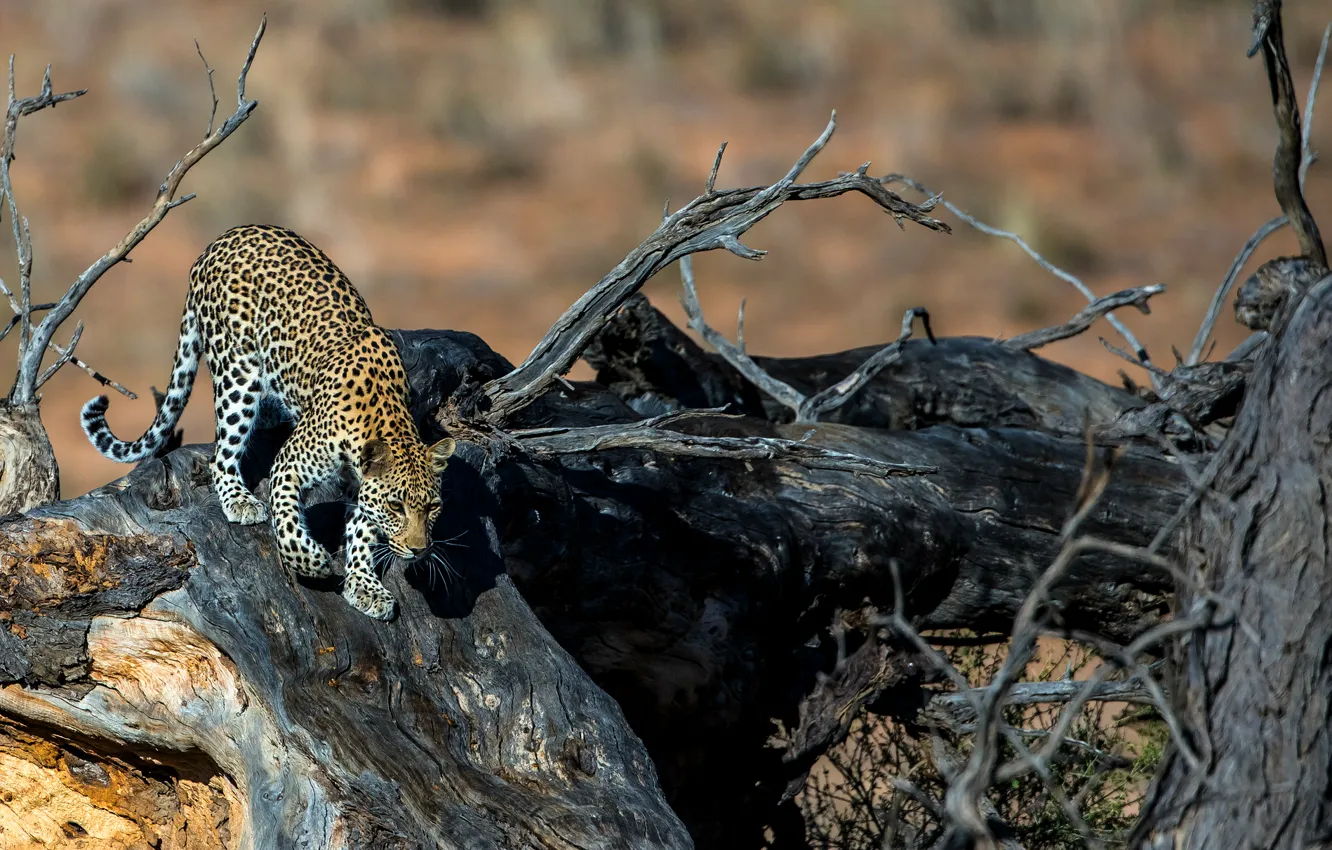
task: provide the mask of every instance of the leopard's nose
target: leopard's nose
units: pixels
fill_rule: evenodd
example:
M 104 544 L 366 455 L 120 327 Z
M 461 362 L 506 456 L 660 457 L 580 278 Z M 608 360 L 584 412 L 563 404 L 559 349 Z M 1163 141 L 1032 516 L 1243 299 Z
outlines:
M 425 554 L 429 547 L 427 544 L 417 545 L 409 546 L 413 558 L 419 558 Z

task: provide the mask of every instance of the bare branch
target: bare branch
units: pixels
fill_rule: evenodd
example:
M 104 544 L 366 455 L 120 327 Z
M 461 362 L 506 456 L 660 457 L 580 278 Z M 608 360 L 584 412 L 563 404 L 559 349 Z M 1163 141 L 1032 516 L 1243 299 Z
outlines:
M 1133 677 L 1120 681 L 1106 681 L 1094 685 L 1084 680 L 1022 682 L 1012 685 L 1006 698 L 1006 705 L 1013 706 L 1066 703 L 1080 697 L 1088 701 L 1124 702 L 1136 704 L 1153 704 L 1152 696 L 1141 680 Z M 974 723 L 976 716 L 974 702 L 982 696 L 985 689 L 970 689 L 965 692 L 950 692 L 933 696 L 921 711 L 922 716 L 953 728 L 959 728 Z
M 12 221 L 15 239 L 20 281 L 20 327 L 19 352 L 25 351 L 29 347 L 32 333 L 31 282 L 33 258 L 30 228 L 26 216 L 19 216 L 8 178 L 5 182 L 10 201 Z M 7 164 L 4 170 L 8 171 Z
M 212 107 L 205 135 L 206 138 L 212 135 L 217 109 L 219 103 L 216 93 L 214 82 L 214 69 L 212 69 L 203 54 L 198 39 L 194 39 L 196 51 L 205 68 L 212 102 Z
M 977 806 L 994 780 L 999 755 L 998 736 L 1003 733 L 1021 754 L 1025 754 L 1026 746 L 1003 721 L 1002 711 L 1009 691 L 1032 657 L 1041 630 L 1036 618 L 1044 609 L 1052 588 L 1062 578 L 1077 555 L 1076 535 L 1079 528 L 1108 486 L 1111 468 L 1116 454 L 1110 454 L 1104 466 L 1097 469 L 1095 447 L 1089 437 L 1087 441 L 1087 462 L 1074 513 L 1065 523 L 1061 533 L 1064 543 L 1057 557 L 1042 574 L 1028 594 L 1014 621 L 1012 643 L 1000 669 L 977 701 L 976 729 L 971 754 L 957 781 L 949 789 L 945 797 L 945 805 L 950 815 L 966 829 L 972 829 L 979 815 Z M 1052 794 L 1056 792 L 1046 771 L 1037 763 L 1036 768 Z M 1070 815 L 1081 831 L 1086 829 L 1075 809 Z M 984 833 L 972 832 L 973 837 L 980 838 Z
M 119 383 L 110 379 L 93 369 L 85 362 L 71 353 L 68 361 L 82 370 L 99 383 L 113 389 L 131 399 L 137 399 L 137 395 Z M 18 325 L 21 318 L 20 314 L 14 314 L 0 331 L 0 341 L 4 340 L 9 333 Z M 31 305 L 31 311 L 46 310 L 54 308 L 54 303 Z M 52 341 L 50 348 L 59 356 L 64 356 L 67 351 Z M 0 291 L 6 291 L 2 280 L 0 280 Z
M 892 463 L 849 453 L 822 448 L 807 442 L 760 436 L 726 437 L 699 436 L 663 429 L 660 424 L 680 419 L 679 414 L 671 414 L 666 418 L 660 417 L 629 425 L 608 425 L 577 428 L 544 428 L 513 431 L 509 435 L 518 440 L 523 448 L 538 456 L 626 449 L 646 450 L 672 455 L 747 461 L 793 462 L 808 468 L 839 471 L 882 478 L 932 474 L 939 471 L 934 467 Z
M 115 381 L 95 370 L 84 361 L 71 353 L 68 362 L 80 369 L 97 382 L 118 392 L 131 400 L 138 399 L 137 394 Z M 49 345 L 58 355 L 63 356 L 66 351 L 53 342 Z
M 1051 728 L 1049 742 L 1039 753 L 1033 755 L 1034 762 L 1015 761 L 1000 767 L 995 774 L 995 780 L 1003 782 L 1049 764 L 1066 734 L 1090 696 L 1121 664 L 1137 671 L 1145 670 L 1144 666 L 1136 662 L 1136 656 L 1174 636 L 1210 627 L 1212 621 L 1207 616 L 1194 615 L 1167 621 L 1148 630 L 1121 650 L 1110 651 L 1108 643 L 1095 636 L 1079 633 L 1078 637 L 1087 639 L 1107 648 L 1108 660 L 1115 662 L 1101 665 L 1092 675 L 1084 689 L 1066 704 L 1055 725 Z M 1165 697 L 1150 675 L 1137 672 L 1138 678 L 1150 689 L 1156 688 L 1153 695 L 1156 705 L 1170 729 L 1173 741 L 1180 749 L 1181 755 L 1195 770 L 1200 764 L 1198 756 L 1193 752 L 1184 735 L 1184 730 Z M 1131 664 L 1124 659 L 1133 659 Z
M 882 183 L 859 172 L 819 183 L 797 184 L 795 180 L 832 135 L 836 121 L 832 121 L 781 181 L 767 187 L 709 191 L 666 217 L 656 231 L 560 317 L 520 367 L 482 388 L 489 405 L 486 417 L 498 424 L 533 401 L 560 374 L 566 373 L 606 322 L 647 280 L 672 263 L 697 252 L 723 248 L 753 260 L 763 254 L 743 245 L 738 238 L 787 201 L 827 198 L 857 191 L 870 197 L 899 222 L 906 218 L 932 230 L 949 232 L 947 224 L 929 217 L 930 203 L 914 205 L 884 187 Z
M 37 391 L 62 367 L 74 358 L 75 349 L 81 337 L 84 327 L 83 322 L 79 321 L 68 345 L 63 349 L 52 344 L 58 354 L 57 358 L 45 369 L 37 379 L 36 387 Z
M 1051 590 L 1083 549 L 1077 531 L 1106 489 L 1116 453 L 1108 455 L 1103 466 L 1097 467 L 1095 447 L 1088 434 L 1087 462 L 1074 513 L 1062 528 L 1063 547 L 1053 563 L 1046 569 L 1028 595 L 1014 622 L 1012 645 L 999 672 L 986 688 L 974 690 L 943 656 L 927 644 L 903 617 L 900 578 L 895 564 L 890 564 L 894 579 L 895 609 L 892 619 L 876 623 L 891 626 L 915 644 L 918 650 L 937 664 L 958 690 L 958 699 L 970 705 L 976 718 L 972 750 L 964 768 L 954 771 L 944 801 L 950 825 L 981 846 L 994 846 L 995 841 L 986 812 L 986 791 L 995 781 L 999 755 L 998 736 L 1002 734 L 1019 755 L 1019 762 L 1040 776 L 1052 798 L 1059 802 L 1069 820 L 1090 847 L 1102 845 L 1050 771 L 1048 763 L 1032 755 L 1024 743 L 1021 732 L 1005 724 L 1002 713 L 1017 678 L 1030 659 L 1042 630 L 1036 616 L 1043 611 Z M 1067 728 L 1050 732 L 1051 742 L 1045 750 L 1052 754 L 1060 736 L 1066 736 Z
M 890 174 L 883 177 L 880 182 L 887 184 L 899 183 L 928 196 L 931 201 L 940 200 L 944 207 L 975 229 L 987 234 L 1012 241 L 1040 266 L 1050 273 L 1071 285 L 1091 303 L 1096 303 L 1096 296 L 1079 278 L 1055 266 L 1036 251 L 1020 235 L 993 227 L 980 221 L 931 191 L 917 181 L 900 174 Z M 1137 356 L 1138 365 L 1149 367 L 1151 362 L 1146 350 L 1128 328 L 1110 311 L 1103 316 L 1126 341 Z M 1149 369 L 1154 383 L 1156 379 Z
M 914 319 L 920 318 L 931 343 L 935 342 L 927 311 L 922 306 L 905 311 L 898 340 L 883 347 L 839 382 L 808 397 L 789 385 L 772 377 L 747 355 L 743 340 L 744 307 L 742 302 L 738 323 L 737 344 L 732 344 L 720 333 L 705 322 L 697 295 L 691 258 L 687 257 L 679 261 L 683 285 L 682 304 L 691 327 L 721 355 L 723 359 L 757 387 L 794 412 L 795 423 L 816 423 L 823 414 L 842 406 L 888 365 L 900 358 L 902 345 L 911 337 Z
M 896 340 L 880 349 L 866 360 L 850 374 L 837 383 L 822 390 L 804 402 L 796 411 L 796 422 L 811 423 L 818 421 L 822 414 L 835 410 L 847 402 L 881 371 L 901 356 L 902 347 L 911 336 L 914 320 L 920 318 L 928 338 L 932 344 L 936 343 L 930 324 L 928 311 L 922 307 L 916 307 L 906 311 L 903 316 L 900 333 Z
M 1197 363 L 1221 313 L 1228 295 L 1239 275 L 1258 246 L 1268 237 L 1289 223 L 1284 214 L 1266 222 L 1247 240 L 1233 260 L 1222 282 L 1215 292 L 1185 362 L 1190 366 Z
M 1283 207 L 1283 213 L 1265 223 L 1249 238 L 1236 256 L 1211 301 L 1185 361 L 1185 365 L 1194 365 L 1199 362 L 1230 291 L 1250 258 L 1259 245 L 1271 235 L 1291 223 Z M 1302 192 L 1309 168 L 1318 157 L 1309 144 L 1312 121 L 1325 58 L 1332 33 L 1332 24 L 1325 29 L 1305 107 L 1305 122 L 1299 138 L 1300 149 L 1295 194 Z M 1249 55 L 1257 51 L 1268 36 L 1267 28 L 1255 31 L 1255 39 Z M 1292 104 L 1293 118 L 1297 129 L 1299 124 L 1299 116 Z M 1281 48 L 1279 61 L 1285 66 L 1284 48 Z M 1277 82 L 1273 78 L 1273 97 L 1277 98 Z M 1277 113 L 1279 130 L 1282 114 L 1279 108 Z M 1285 67 L 1285 77 L 1289 81 L 1289 68 Z M 1269 66 L 1269 77 L 1274 75 Z M 1321 263 L 1326 266 L 1325 256 Z M 1302 251 L 1305 240 L 1301 240 Z
M 3 341 L 7 336 L 19 323 L 22 314 L 16 312 L 6 324 L 4 328 L 0 330 L 0 341 Z M 55 303 L 30 305 L 30 311 L 53 309 Z M 8 292 L 4 285 L 3 280 L 0 280 L 0 290 Z
M 1326 270 L 1327 257 L 1318 226 L 1302 194 L 1303 187 L 1299 177 L 1303 160 L 1308 155 L 1309 133 L 1302 130 L 1299 105 L 1285 49 L 1280 2 L 1260 0 L 1255 6 L 1255 44 L 1249 51 L 1250 57 L 1259 46 L 1264 54 L 1264 66 L 1269 80 L 1275 120 L 1278 131 L 1278 143 L 1273 164 L 1274 192 L 1279 205 L 1296 232 L 1301 254 Z M 1316 95 L 1316 85 L 1311 85 L 1310 96 Z
M 1306 102 L 1301 148 L 1302 154 L 1298 174 L 1299 186 L 1303 189 L 1309 167 L 1318 160 L 1318 153 L 1311 149 L 1310 140 L 1314 117 L 1314 112 L 1324 64 L 1332 34 L 1332 22 L 1324 30 L 1307 97 Z
M 797 412 L 804 408 L 807 397 L 789 385 L 770 376 L 747 355 L 742 346 L 734 345 L 720 333 L 706 323 L 697 295 L 692 267 L 692 258 L 684 257 L 679 262 L 683 285 L 682 304 L 689 322 L 689 327 L 699 334 L 729 364 L 755 386 L 779 402 Z
M 715 185 L 724 152 L 728 143 L 724 140 L 719 147 L 712 167 L 705 185 L 705 195 L 711 194 L 715 189 Z
M 148 214 L 133 227 L 119 243 L 85 270 L 68 289 L 55 306 L 32 331 L 31 343 L 19 354 L 19 368 L 11 400 L 18 403 L 34 402 L 44 350 L 48 347 L 57 328 L 70 317 L 83 298 L 100 277 L 116 264 L 126 261 L 130 252 L 159 224 L 171 209 L 188 200 L 192 195 L 177 200 L 175 196 L 181 182 L 192 167 L 233 133 L 249 116 L 258 104 L 256 100 L 246 100 L 244 95 L 247 76 L 266 27 L 266 15 L 261 21 L 238 77 L 238 105 L 234 113 L 197 145 L 181 157 L 166 177 Z M 49 84 L 44 84 L 43 95 L 49 97 Z M 16 121 L 15 109 L 11 104 L 10 114 Z M 8 186 L 7 165 L 4 184 Z M 61 96 L 56 96 L 52 101 L 57 102 Z
M 20 118 L 83 95 L 85 90 L 57 94 L 53 92 L 50 75 L 50 64 L 46 67 L 40 92 L 33 97 L 18 99 L 16 93 L 14 56 L 10 54 L 8 69 L 8 99 L 3 137 L 0 141 L 0 192 L 7 200 L 17 255 L 19 272 L 19 295 L 17 300 L 12 291 L 0 282 L 0 289 L 7 298 L 20 326 L 19 358 L 32 349 L 32 314 L 31 291 L 32 251 L 30 230 L 27 220 L 20 214 L 12 183 L 10 166 L 15 157 L 15 148 L 18 123 Z M 11 399 L 19 402 L 32 399 L 16 398 L 11 390 Z M 44 352 L 45 344 L 35 347 L 38 352 Z
M 1123 290 L 1098 299 L 1079 312 L 1064 324 L 1027 333 L 1006 340 L 1001 344 L 1012 349 L 1028 351 L 1081 334 L 1093 325 L 1096 320 L 1121 307 L 1133 306 L 1145 314 L 1151 313 L 1146 299 L 1165 291 L 1165 284 L 1154 285 Z
M 1154 378 L 1161 379 L 1168 377 L 1170 372 L 1153 364 L 1145 364 L 1141 362 L 1130 352 L 1115 346 L 1103 337 L 1099 337 L 1099 342 L 1111 353 L 1130 363 L 1146 368 Z

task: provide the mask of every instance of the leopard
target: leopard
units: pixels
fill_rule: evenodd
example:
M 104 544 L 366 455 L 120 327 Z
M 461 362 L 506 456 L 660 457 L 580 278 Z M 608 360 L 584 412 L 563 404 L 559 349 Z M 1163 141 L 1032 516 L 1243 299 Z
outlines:
M 243 526 L 270 523 L 282 563 L 296 575 L 319 579 L 334 575 L 329 552 L 312 536 L 304 514 L 306 496 L 341 481 L 356 488 L 355 502 L 345 530 L 343 598 L 354 608 L 377 620 L 393 620 L 396 602 L 375 569 L 385 550 L 405 562 L 421 558 L 431 546 L 431 531 L 441 511 L 441 478 L 456 447 L 450 436 L 426 446 L 409 410 L 409 386 L 400 353 L 389 333 L 374 322 L 367 304 L 348 278 L 323 251 L 289 228 L 253 223 L 229 229 L 206 246 L 193 265 L 169 383 L 148 431 L 131 442 L 116 438 L 105 421 L 110 400 L 104 394 L 85 403 L 80 420 L 88 439 L 103 456 L 126 464 L 151 458 L 166 444 L 189 401 L 202 355 L 212 376 L 216 428 L 210 476 L 226 521 Z M 282 418 L 295 425 L 273 462 L 267 505 L 245 486 L 240 463 L 256 430 Z

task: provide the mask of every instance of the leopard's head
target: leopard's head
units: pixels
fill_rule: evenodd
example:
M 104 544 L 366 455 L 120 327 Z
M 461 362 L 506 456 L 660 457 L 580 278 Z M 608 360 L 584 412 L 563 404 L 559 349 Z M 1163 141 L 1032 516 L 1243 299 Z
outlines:
M 358 498 L 359 507 L 380 530 L 390 550 L 397 556 L 410 559 L 420 557 L 431 545 L 431 530 L 440 511 L 440 477 L 455 449 L 455 441 L 447 437 L 428 447 L 418 439 L 369 439 L 361 450 L 362 481 Z

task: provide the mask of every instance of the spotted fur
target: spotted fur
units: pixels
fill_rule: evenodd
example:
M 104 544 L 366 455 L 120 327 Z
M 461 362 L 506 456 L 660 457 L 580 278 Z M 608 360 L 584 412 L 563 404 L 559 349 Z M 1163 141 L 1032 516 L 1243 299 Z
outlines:
M 406 376 L 397 348 L 386 332 L 373 323 L 369 309 L 352 284 L 324 253 L 294 232 L 274 226 L 250 225 L 229 230 L 207 247 L 193 266 L 172 373 L 163 403 L 147 433 L 130 443 L 115 438 L 106 422 L 107 396 L 92 399 L 83 407 L 82 427 L 103 456 L 126 463 L 150 457 L 169 439 L 190 396 L 202 354 L 213 377 L 217 437 L 211 474 L 225 515 L 234 524 L 258 524 L 270 518 L 282 558 L 297 574 L 316 578 L 332 574 L 327 551 L 311 537 L 301 509 L 307 492 L 349 470 L 359 487 L 356 506 L 346 530 L 344 599 L 373 618 L 390 619 L 395 602 L 376 574 L 374 554 L 383 541 L 398 558 L 420 557 L 430 545 L 430 531 L 440 510 L 439 478 L 455 446 L 451 439 L 424 446 L 409 413 Z M 295 431 L 279 452 L 272 470 L 270 504 L 266 506 L 243 485 L 239 463 L 260 416 L 261 402 L 296 420 Z

